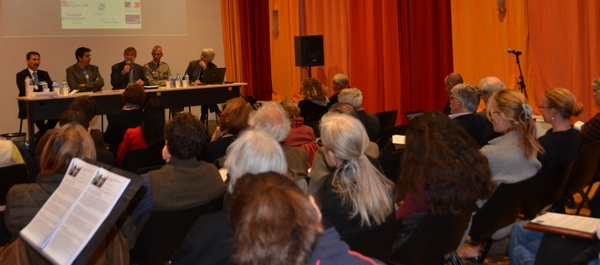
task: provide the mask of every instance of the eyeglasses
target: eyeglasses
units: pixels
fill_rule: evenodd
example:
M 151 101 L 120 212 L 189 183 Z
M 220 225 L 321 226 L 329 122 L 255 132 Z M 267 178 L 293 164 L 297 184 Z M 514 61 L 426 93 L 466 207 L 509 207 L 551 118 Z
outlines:
M 460 101 L 460 99 L 453 96 L 450 96 L 450 101 L 454 100 L 455 99 Z

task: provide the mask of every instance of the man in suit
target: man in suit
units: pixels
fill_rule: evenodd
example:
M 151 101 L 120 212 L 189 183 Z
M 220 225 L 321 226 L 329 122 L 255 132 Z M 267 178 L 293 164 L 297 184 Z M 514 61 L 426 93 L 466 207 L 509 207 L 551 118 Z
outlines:
M 498 78 L 494 76 L 490 76 L 482 79 L 479 84 L 478 87 L 482 99 L 487 108 L 488 101 L 492 94 L 500 91 L 505 89 L 505 84 Z M 486 140 L 490 140 L 496 137 L 501 135 L 494 132 L 492 123 L 487 119 L 486 114 L 486 108 L 480 112 L 476 113 L 476 115 L 481 116 L 486 122 L 486 126 L 485 130 L 484 135 L 488 135 L 489 138 Z
M 40 82 L 45 81 L 50 87 L 53 82 L 48 73 L 48 72 L 38 69 L 40 64 L 41 58 L 40 53 L 33 51 L 27 53 L 26 58 L 27 68 L 16 74 L 16 81 L 19 92 L 19 96 L 25 96 L 26 92 L 25 81 L 26 77 L 30 77 L 35 85 L 39 85 Z M 34 121 L 39 130 L 36 134 L 36 143 L 45 134 L 47 130 L 54 128 L 58 122 L 58 118 L 46 121 L 42 120 L 38 121 Z M 18 118 L 23 119 L 27 119 L 27 111 L 25 102 L 18 100 L 19 110 Z M 40 89 L 35 90 L 40 92 Z
M 344 89 L 350 87 L 348 78 L 345 74 L 341 73 L 337 73 L 333 78 L 332 83 L 332 88 L 335 93 L 329 99 L 328 107 L 329 105 L 329 107 L 333 105 L 334 104 L 339 102 L 338 97 L 340 92 Z
M 137 52 L 135 48 L 129 47 L 124 50 L 123 58 L 124 56 L 124 61 L 114 64 L 111 69 L 111 85 L 113 86 L 113 90 L 120 89 L 124 89 L 130 83 L 135 83 L 143 86 L 148 85 L 148 81 L 145 75 L 144 69 L 141 65 L 134 63 L 137 56 Z
M 451 95 L 451 91 L 452 89 L 455 85 L 463 83 L 463 79 L 461 75 L 457 73 L 451 73 L 445 78 L 444 85 L 445 89 L 449 97 Z M 444 108 L 443 113 L 447 115 L 449 115 L 451 111 L 450 110 L 450 100 L 448 100 Z
M 364 126 L 369 138 L 369 141 L 374 142 L 378 139 L 380 132 L 380 123 L 378 118 L 375 114 L 366 112 L 362 107 L 362 103 L 363 99 L 362 93 L 359 89 L 355 88 L 346 88 L 341 91 L 338 98 L 340 103 L 348 103 L 354 107 L 356 111 L 358 118 Z
M 480 147 L 485 145 L 488 135 L 484 135 L 486 124 L 483 118 L 474 114 L 480 101 L 480 96 L 476 86 L 469 84 L 459 84 L 452 88 L 450 98 L 450 105 L 451 113 L 449 117 L 457 122 L 469 133 Z
M 188 66 L 184 75 L 187 74 L 189 77 L 190 84 L 201 85 L 202 81 L 203 73 L 205 69 L 215 69 L 218 67 L 211 61 L 213 61 L 215 54 L 214 50 L 211 48 L 204 48 L 201 53 L 200 59 L 191 61 Z M 208 117 L 208 110 L 210 107 L 210 111 L 220 113 L 219 108 L 215 105 L 208 106 L 201 106 L 201 121 L 205 122 Z
M 71 66 L 66 69 L 67 76 L 67 80 L 70 90 L 79 90 L 79 92 L 92 92 L 101 90 L 104 84 L 104 81 L 99 71 L 98 67 L 90 64 L 91 60 L 91 49 L 84 47 L 79 47 L 75 52 L 77 63 Z

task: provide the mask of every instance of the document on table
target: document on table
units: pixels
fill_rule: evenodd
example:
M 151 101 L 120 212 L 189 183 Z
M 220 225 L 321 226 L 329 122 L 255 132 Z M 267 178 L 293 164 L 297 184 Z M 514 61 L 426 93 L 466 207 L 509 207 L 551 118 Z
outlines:
M 595 234 L 600 224 L 600 219 L 596 218 L 573 215 L 562 214 L 554 213 L 546 213 L 532 220 L 531 223 L 547 226 L 577 231 L 593 234 Z

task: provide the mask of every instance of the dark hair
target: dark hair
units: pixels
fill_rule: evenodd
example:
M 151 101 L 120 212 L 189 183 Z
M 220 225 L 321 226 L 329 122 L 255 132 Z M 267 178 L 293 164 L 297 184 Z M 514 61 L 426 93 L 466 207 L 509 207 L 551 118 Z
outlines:
M 144 138 L 148 146 L 152 146 L 164 141 L 165 109 L 160 99 L 156 97 L 154 97 L 147 102 L 145 106 L 143 112 L 143 117 L 141 127 Z
M 187 112 L 182 112 L 173 116 L 172 120 L 165 126 L 164 132 L 168 150 L 171 155 L 180 159 L 187 159 L 201 154 L 206 140 L 206 133 L 202 122 L 195 116 Z
M 401 163 L 402 172 L 397 182 L 398 198 L 403 200 L 409 191 L 418 195 L 417 200 L 427 201 L 430 213 L 437 215 L 458 215 L 466 204 L 479 199 L 489 197 L 494 188 L 488 163 L 487 158 L 479 152 L 478 146 L 469 134 L 455 121 L 438 111 L 430 111 L 412 120 L 406 134 L 406 144 Z M 420 190 L 417 186 L 422 186 Z
M 86 116 L 88 120 L 89 121 L 90 121 L 99 113 L 99 109 L 98 105 L 93 97 L 85 95 L 83 96 L 79 96 L 74 99 L 73 100 L 70 106 L 71 109 L 77 109 L 82 111 Z
M 39 53 L 35 51 L 31 51 L 27 53 L 26 58 L 27 60 L 31 60 L 30 59 L 32 55 L 36 55 L 40 57 L 41 57 Z
M 256 175 L 246 174 L 237 180 L 235 188 L 232 193 L 228 205 L 232 227 L 237 241 L 237 249 L 232 257 L 235 262 L 242 265 L 249 264 L 305 264 L 315 246 L 322 228 L 319 219 L 319 213 L 312 205 L 308 197 L 293 182 L 284 176 L 274 172 L 269 172 Z
M 249 103 L 248 104 L 244 98 L 239 97 L 231 99 L 226 102 L 226 106 L 221 115 L 219 121 L 219 126 L 221 130 L 226 130 L 230 133 L 235 135 L 244 130 L 248 127 L 248 123 L 249 115 L 253 110 Z
M 358 115 L 355 108 L 352 105 L 348 103 L 343 102 L 339 102 L 334 104 L 329 108 L 328 112 L 340 113 L 341 114 L 346 114 L 358 119 L 359 119 Z
M 83 57 L 86 51 L 87 52 L 91 52 L 91 49 L 84 47 L 79 47 L 75 52 L 76 60 L 79 61 L 78 57 Z
M 124 50 L 124 54 L 126 54 L 130 52 L 133 52 L 135 56 L 136 54 L 137 56 L 137 52 L 135 48 L 133 47 L 128 47 Z
M 137 105 L 141 107 L 142 106 L 144 105 L 145 97 L 146 97 L 144 89 L 142 85 L 134 83 L 129 83 L 131 84 L 128 84 L 123 93 L 122 96 L 124 103 L 132 103 Z
M 59 125 L 61 126 L 65 125 L 69 123 L 76 123 L 82 125 L 86 130 L 89 126 L 89 121 L 86 116 L 81 110 L 69 108 L 62 113 L 59 119 Z

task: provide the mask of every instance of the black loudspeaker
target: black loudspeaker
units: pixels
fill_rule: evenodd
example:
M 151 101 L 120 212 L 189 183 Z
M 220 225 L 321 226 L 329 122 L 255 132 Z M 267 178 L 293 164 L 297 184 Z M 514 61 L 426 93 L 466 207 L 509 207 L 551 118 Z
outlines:
M 295 50 L 295 62 L 296 66 L 302 67 L 317 66 L 324 66 L 323 36 L 324 35 L 315 35 L 311 36 L 294 36 Z

